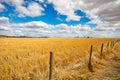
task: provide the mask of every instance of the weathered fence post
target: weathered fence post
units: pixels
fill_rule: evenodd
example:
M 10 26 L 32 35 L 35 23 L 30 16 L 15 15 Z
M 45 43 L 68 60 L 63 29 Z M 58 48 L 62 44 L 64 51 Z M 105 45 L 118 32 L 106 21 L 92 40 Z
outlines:
M 91 72 L 93 72 L 92 63 L 91 62 L 92 54 L 92 50 L 93 46 L 91 45 L 90 49 L 90 53 L 89 60 L 88 67 Z
M 102 58 L 103 48 L 104 44 L 102 42 L 101 49 L 100 55 Z
M 53 62 L 53 52 L 50 52 L 50 56 L 49 69 L 49 80 L 52 80 L 52 74 Z
M 107 53 L 109 49 L 109 41 L 107 44 Z
M 107 44 L 107 48 L 109 48 L 109 41 Z
M 111 49 L 113 46 L 113 42 L 111 42 Z
M 113 40 L 113 48 L 115 44 L 115 43 Z

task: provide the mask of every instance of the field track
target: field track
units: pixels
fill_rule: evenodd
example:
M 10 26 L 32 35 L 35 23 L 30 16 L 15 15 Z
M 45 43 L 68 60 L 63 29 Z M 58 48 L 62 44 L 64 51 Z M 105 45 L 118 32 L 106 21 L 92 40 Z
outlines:
M 90 75 L 92 76 L 88 79 L 93 80 L 120 80 L 120 46 L 117 48 L 116 49 L 111 55 L 111 57 L 110 55 L 102 65 L 100 69 L 99 69 L 94 73 Z

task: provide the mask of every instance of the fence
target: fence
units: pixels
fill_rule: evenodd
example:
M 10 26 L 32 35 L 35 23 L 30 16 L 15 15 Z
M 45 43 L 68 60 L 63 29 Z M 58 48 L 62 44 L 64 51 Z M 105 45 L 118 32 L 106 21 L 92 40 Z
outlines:
M 49 80 L 52 80 L 52 75 L 53 71 L 52 73 L 53 69 L 52 71 L 53 67 L 53 52 L 50 52 L 50 56 L 49 69 Z M 88 64 L 88 68 L 90 72 L 94 72 L 92 62 L 92 57 L 93 45 L 91 45 L 90 48 L 90 54 Z M 120 40 L 118 40 L 114 41 L 108 42 L 106 46 L 108 52 L 109 47 L 111 50 L 115 45 L 116 43 L 120 42 Z M 105 46 L 103 43 L 102 43 L 100 51 L 100 58 L 102 59 L 103 54 L 103 50 Z

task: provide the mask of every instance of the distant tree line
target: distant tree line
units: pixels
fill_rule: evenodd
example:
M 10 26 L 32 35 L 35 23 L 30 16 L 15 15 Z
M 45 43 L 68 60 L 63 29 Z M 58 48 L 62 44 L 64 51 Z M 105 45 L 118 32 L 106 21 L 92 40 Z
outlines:
M 90 38 L 90 36 L 78 37 L 80 36 L 76 36 L 73 38 Z
M 35 37 L 23 36 L 10 36 L 4 35 L 0 35 L 0 37 L 4 37 L 11 38 L 50 38 L 46 36 L 39 37 Z

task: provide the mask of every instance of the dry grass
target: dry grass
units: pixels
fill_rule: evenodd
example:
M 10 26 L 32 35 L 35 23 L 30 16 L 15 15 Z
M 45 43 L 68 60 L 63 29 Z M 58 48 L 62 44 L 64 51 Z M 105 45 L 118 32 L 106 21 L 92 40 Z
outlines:
M 88 61 L 89 57 L 89 50 L 91 43 L 94 47 L 93 48 L 93 57 L 92 62 L 94 69 L 98 69 L 98 64 L 101 64 L 100 55 L 99 51 L 100 51 L 101 44 L 104 43 L 105 45 L 103 52 L 104 55 L 102 56 L 106 57 L 106 56 L 111 49 L 108 50 L 108 52 L 106 47 L 108 42 L 118 40 L 113 38 L 109 39 L 104 38 L 104 39 L 91 38 L 87 39 L 77 38 L 0 38 L 0 79 L 3 80 L 48 80 L 49 70 L 49 53 L 50 51 L 54 52 L 54 60 L 53 79 L 56 80 L 76 80 L 85 79 L 87 78 L 85 77 L 90 75 L 86 73 L 90 72 L 89 71 L 87 68 Z M 87 75 L 85 76 L 82 74 L 86 74 Z

